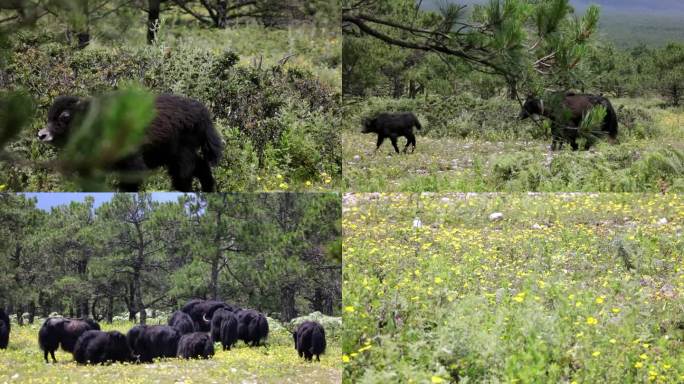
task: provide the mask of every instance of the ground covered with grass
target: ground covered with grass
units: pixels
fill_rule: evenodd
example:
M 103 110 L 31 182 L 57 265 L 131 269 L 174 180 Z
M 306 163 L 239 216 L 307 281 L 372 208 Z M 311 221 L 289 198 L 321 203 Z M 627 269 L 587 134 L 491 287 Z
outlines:
M 676 194 L 371 194 L 347 194 L 344 198 L 344 292 L 343 345 L 344 379 L 361 383 L 413 382 L 418 383 L 474 382 L 481 383 L 671 383 L 684 382 L 684 200 Z
M 298 356 L 293 346 L 292 336 L 282 328 L 271 333 L 267 347 L 250 348 L 240 341 L 232 351 L 222 351 L 218 343 L 213 359 L 205 360 L 160 359 L 151 364 L 114 364 L 102 366 L 79 366 L 73 360 L 71 355 L 61 350 L 56 354 L 58 364 L 45 364 L 37 340 L 40 323 L 19 327 L 13 324 L 9 348 L 5 350 L 0 350 L 0 382 L 49 383 L 101 382 L 120 383 L 223 383 L 227 382 L 250 383 L 333 383 L 341 381 L 339 339 L 328 337 L 328 348 L 326 354 L 321 357 L 321 362 L 306 362 Z M 125 333 L 135 324 L 128 322 L 116 322 L 112 325 L 102 324 L 103 330 L 118 330 Z
M 619 146 L 600 141 L 589 151 L 572 152 L 567 144 L 562 151 L 550 151 L 550 129 L 548 125 L 516 120 L 521 107 L 517 102 L 496 98 L 485 100 L 465 94 L 456 97 L 389 100 L 384 98 L 349 100 L 344 109 L 342 122 L 343 134 L 344 187 L 348 190 L 365 192 L 382 191 L 590 191 L 636 192 L 643 191 L 684 191 L 684 109 L 664 107 L 659 99 L 611 99 L 619 118 Z M 396 156 L 388 139 L 375 154 L 375 134 L 360 134 L 363 119 L 382 111 L 414 111 L 424 127 L 417 134 L 417 150 L 412 154 Z M 400 147 L 406 142 L 400 138 Z

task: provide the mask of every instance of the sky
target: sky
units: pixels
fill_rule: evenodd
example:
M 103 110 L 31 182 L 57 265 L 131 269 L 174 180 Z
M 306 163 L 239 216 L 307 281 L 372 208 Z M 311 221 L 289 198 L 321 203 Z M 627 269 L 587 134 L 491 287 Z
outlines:
M 100 206 L 104 203 L 110 201 L 114 193 L 23 193 L 25 196 L 37 199 L 37 208 L 48 211 L 53 207 L 61 205 L 66 205 L 73 201 L 83 202 L 87 196 L 94 196 L 94 207 L 96 208 Z M 175 202 L 182 193 L 170 192 L 153 192 L 151 194 L 154 201 L 166 202 L 170 201 Z

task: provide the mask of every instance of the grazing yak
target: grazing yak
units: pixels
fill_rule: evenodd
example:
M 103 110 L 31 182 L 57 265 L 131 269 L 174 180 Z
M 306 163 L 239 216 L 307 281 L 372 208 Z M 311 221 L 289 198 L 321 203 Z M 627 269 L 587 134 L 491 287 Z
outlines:
M 224 308 L 220 308 L 214 312 L 211 323 L 211 335 L 213 342 L 221 342 L 223 350 L 230 350 L 233 345 L 238 341 L 238 325 L 237 318 L 233 312 Z
M 263 314 L 255 310 L 247 309 L 249 310 L 241 310 L 237 312 L 238 328 L 238 339 L 243 341 L 247 344 L 253 346 L 257 346 L 261 344 L 261 342 L 267 338 L 269 330 L 267 319 Z
M 173 189 L 185 192 L 191 191 L 193 178 L 199 178 L 202 191 L 212 192 L 216 189 L 211 167 L 217 165 L 221 157 L 224 145 L 213 125 L 209 111 L 201 102 L 176 95 L 163 94 L 156 97 L 155 102 L 156 114 L 149 126 L 138 151 L 110 165 L 113 170 L 125 172 L 138 172 L 165 166 L 171 179 Z M 91 100 L 69 96 L 57 97 L 49 110 L 47 127 L 39 131 L 38 140 L 61 146 L 65 145 L 72 129 L 83 120 L 88 111 Z M 141 180 L 127 180 L 120 183 L 119 188 L 124 191 L 138 191 Z
M 51 355 L 53 362 L 57 362 L 54 353 L 61 343 L 62 349 L 68 352 L 73 352 L 76 342 L 81 335 L 87 331 L 94 330 L 100 330 L 99 324 L 93 320 L 88 318 L 82 319 L 73 319 L 58 317 L 50 317 L 44 322 L 39 331 L 39 343 L 40 347 L 44 352 L 44 359 L 48 363 L 48 353 Z
M 195 324 L 195 330 L 203 332 L 209 332 L 211 327 L 211 320 L 215 311 L 222 308 L 235 312 L 238 309 L 224 302 L 215 300 L 205 300 L 193 299 L 186 304 L 181 310 L 189 315 Z
M 178 357 L 186 359 L 197 358 L 207 359 L 214 355 L 214 347 L 211 338 L 207 333 L 201 332 L 187 334 L 182 336 L 178 344 L 177 355 Z
M 103 332 L 104 331 L 91 330 L 84 333 L 79 337 L 75 345 L 73 353 L 74 359 L 78 364 L 100 364 L 108 362 L 122 362 L 132 361 L 134 357 L 128 345 L 126 336 L 117 331 Z
M 192 319 L 187 313 L 180 311 L 175 311 L 169 320 L 168 325 L 176 329 L 181 335 L 194 332 L 196 331 L 194 323 Z
M 0 349 L 6 349 L 8 345 L 11 328 L 10 320 L 8 315 L 0 308 Z
M 304 357 L 307 360 L 311 361 L 314 355 L 316 356 L 316 360 L 320 361 L 319 356 L 325 352 L 326 346 L 325 331 L 320 323 L 313 321 L 304 321 L 293 334 L 295 347 L 300 357 Z
M 407 138 L 407 143 L 403 150 L 404 154 L 412 144 L 412 153 L 416 149 L 416 140 L 413 131 L 414 126 L 420 131 L 421 125 L 416 116 L 410 112 L 403 112 L 401 113 L 381 113 L 372 118 L 368 118 L 364 120 L 362 133 L 377 133 L 377 145 L 375 151 L 379 149 L 385 139 L 389 137 L 396 153 L 400 152 L 397 143 L 398 138 L 402 136 Z
M 127 334 L 127 340 L 129 346 L 140 362 L 147 363 L 152 362 L 154 358 L 165 357 L 175 357 L 177 352 L 178 344 L 181 335 L 174 327 L 163 325 L 154 325 L 150 326 L 144 325 L 139 325 L 132 328 Z
M 544 116 L 550 119 L 552 123 L 552 150 L 561 149 L 564 141 L 569 142 L 573 150 L 578 150 L 578 145 L 576 141 L 580 135 L 579 128 L 585 116 L 594 106 L 603 106 L 606 110 L 606 115 L 601 125 L 601 132 L 608 135 L 610 142 L 617 142 L 618 128 L 617 116 L 610 101 L 602 96 L 584 94 L 567 93 L 552 95 L 546 102 L 542 99 L 528 96 L 519 115 L 519 119 L 525 119 L 531 116 Z M 590 148 L 591 144 L 588 140 L 585 145 L 585 150 Z

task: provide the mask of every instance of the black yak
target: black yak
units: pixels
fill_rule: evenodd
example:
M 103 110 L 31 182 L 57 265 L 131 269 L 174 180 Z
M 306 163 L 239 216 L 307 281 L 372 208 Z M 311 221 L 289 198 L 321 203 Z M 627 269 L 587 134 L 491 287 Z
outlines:
M 168 325 L 176 329 L 181 335 L 184 334 L 191 333 L 196 331 L 194 323 L 192 319 L 187 313 L 180 311 L 175 311 L 169 320 Z
M 610 101 L 602 96 L 584 94 L 566 93 L 552 95 L 546 103 L 543 99 L 528 96 L 519 115 L 519 119 L 525 119 L 531 116 L 544 116 L 550 119 L 552 123 L 552 150 L 561 149 L 564 141 L 569 142 L 573 150 L 578 150 L 578 145 L 576 141 L 580 136 L 579 128 L 585 116 L 594 106 L 603 106 L 606 110 L 606 115 L 601 125 L 601 132 L 607 134 L 611 142 L 616 142 L 618 133 L 618 125 L 617 116 Z M 585 145 L 585 149 L 589 149 L 592 144 L 588 140 Z
M 261 344 L 261 341 L 267 338 L 269 330 L 267 319 L 263 314 L 255 310 L 241 310 L 237 312 L 238 324 L 238 338 L 247 344 L 253 346 L 257 346 Z
M 316 360 L 320 361 L 319 356 L 325 352 L 326 346 L 325 331 L 320 323 L 313 321 L 304 321 L 293 334 L 295 348 L 301 358 L 302 356 L 307 360 L 311 361 L 314 355 L 316 356 Z
M 415 151 L 416 141 L 413 131 L 414 126 L 420 130 L 422 125 L 414 114 L 410 112 L 404 112 L 400 113 L 381 113 L 372 118 L 365 119 L 363 125 L 363 133 L 377 133 L 377 145 L 375 151 L 377 151 L 388 136 L 397 154 L 399 150 L 397 143 L 398 138 L 402 136 L 407 138 L 407 143 L 403 150 L 405 154 L 411 144 L 412 146 L 412 152 Z
M 196 332 L 184 335 L 183 335 L 178 343 L 177 356 L 184 359 L 197 358 L 201 358 L 206 359 L 214 355 L 214 347 L 211 338 L 207 333 L 201 332 Z
M 73 352 L 76 342 L 81 335 L 87 331 L 92 330 L 100 330 L 99 324 L 91 319 L 73 319 L 57 317 L 50 317 L 44 322 L 39 331 L 39 343 L 40 347 L 44 352 L 44 359 L 48 363 L 48 353 L 51 355 L 53 362 L 57 362 L 54 353 L 61 343 L 62 349 L 68 352 Z
M 237 342 L 238 336 L 237 318 L 233 312 L 224 308 L 220 308 L 214 312 L 211 323 L 211 336 L 214 343 L 220 341 L 224 350 L 230 350 L 233 345 Z
M 79 337 L 75 345 L 73 353 L 74 359 L 78 364 L 99 364 L 107 362 L 125 362 L 133 360 L 133 355 L 128 345 L 126 336 L 117 331 L 104 332 L 102 331 L 91 330 L 84 333 Z
M 171 179 L 173 189 L 186 192 L 191 190 L 194 176 L 199 179 L 202 191 L 211 192 L 215 190 L 215 183 L 210 166 L 218 165 L 223 149 L 223 142 L 212 123 L 210 113 L 201 102 L 176 95 L 163 94 L 156 97 L 155 102 L 156 115 L 150 124 L 138 151 L 110 165 L 113 170 L 125 172 L 138 172 L 165 166 Z M 57 97 L 49 110 L 47 127 L 39 131 L 38 136 L 39 140 L 61 146 L 65 145 L 74 125 L 83 119 L 90 106 L 90 100 L 69 96 Z M 137 191 L 140 186 L 140 180 L 128 180 L 120 182 L 119 188 L 125 191 Z
M 215 311 L 221 307 L 230 311 L 235 311 L 237 308 L 225 303 L 225 302 L 214 300 L 203 300 L 195 299 L 188 302 L 181 310 L 186 313 L 189 314 L 195 324 L 196 331 L 209 332 L 211 327 L 211 320 Z
M 11 328 L 10 320 L 8 315 L 0 308 L 0 349 L 6 349 L 8 345 Z
M 127 334 L 128 343 L 134 353 L 140 362 L 147 363 L 152 362 L 154 358 L 165 357 L 175 357 L 179 341 L 181 334 L 174 328 L 170 326 L 160 325 L 155 325 L 149 326 L 143 325 L 139 325 L 132 328 Z

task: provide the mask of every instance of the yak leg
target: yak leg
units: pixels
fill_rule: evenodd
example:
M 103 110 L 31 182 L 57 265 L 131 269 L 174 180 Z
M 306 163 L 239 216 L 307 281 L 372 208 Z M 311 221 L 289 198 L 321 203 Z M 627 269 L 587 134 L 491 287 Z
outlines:
M 397 137 L 390 137 L 391 142 L 393 147 L 394 147 L 396 153 L 400 153 L 400 152 L 397 145 L 397 141 L 398 141 Z
M 139 191 L 142 180 L 140 174 L 135 174 L 145 171 L 147 167 L 142 156 L 138 155 L 123 159 L 116 164 L 114 168 L 124 173 L 119 178 L 118 189 L 124 192 L 135 192 Z
M 197 158 L 195 167 L 194 176 L 198 178 L 200 182 L 202 191 L 205 192 L 215 192 L 215 183 L 209 163 L 203 159 Z
M 186 149 L 182 149 L 174 163 L 169 165 L 168 172 L 172 182 L 173 189 L 182 192 L 190 192 L 192 188 L 192 178 L 195 171 L 197 155 L 191 151 Z
M 579 147 L 576 141 L 576 139 L 572 139 L 570 142 L 570 146 L 571 145 L 573 151 L 577 151 Z
M 411 133 L 409 133 L 405 136 L 407 137 L 407 142 L 403 150 L 404 153 L 407 153 L 408 149 L 409 146 L 412 145 L 412 152 L 415 151 L 415 136 Z
M 378 135 L 377 140 L 377 142 L 375 151 L 376 153 L 384 141 L 385 137 L 381 135 Z

